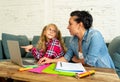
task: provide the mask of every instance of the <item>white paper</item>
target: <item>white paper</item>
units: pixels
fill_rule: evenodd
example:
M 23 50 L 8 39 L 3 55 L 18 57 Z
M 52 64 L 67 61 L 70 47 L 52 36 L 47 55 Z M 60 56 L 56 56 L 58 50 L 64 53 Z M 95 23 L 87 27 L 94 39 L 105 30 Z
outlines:
M 76 63 L 62 62 L 57 62 L 56 69 L 56 70 L 63 71 L 74 72 L 78 73 L 82 72 L 86 72 L 86 71 L 82 64 L 80 63 Z

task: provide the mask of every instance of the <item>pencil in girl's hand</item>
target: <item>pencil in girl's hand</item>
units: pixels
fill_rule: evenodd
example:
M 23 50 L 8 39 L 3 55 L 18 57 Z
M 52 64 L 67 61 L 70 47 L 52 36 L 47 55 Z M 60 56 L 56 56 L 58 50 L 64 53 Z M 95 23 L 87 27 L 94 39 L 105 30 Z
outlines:
M 79 74 L 77 72 L 76 77 L 77 78 L 81 78 L 95 74 L 95 70 L 92 70 Z

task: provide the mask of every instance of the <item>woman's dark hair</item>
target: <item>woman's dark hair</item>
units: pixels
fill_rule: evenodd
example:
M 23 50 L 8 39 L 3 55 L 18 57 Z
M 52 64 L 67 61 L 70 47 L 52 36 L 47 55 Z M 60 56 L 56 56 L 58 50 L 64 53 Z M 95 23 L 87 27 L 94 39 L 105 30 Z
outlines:
M 91 15 L 91 13 L 90 15 L 88 11 L 81 11 L 78 10 L 71 12 L 70 16 L 76 16 L 78 17 L 74 20 L 78 23 L 82 22 L 85 28 L 85 29 L 89 29 L 92 25 L 93 19 Z

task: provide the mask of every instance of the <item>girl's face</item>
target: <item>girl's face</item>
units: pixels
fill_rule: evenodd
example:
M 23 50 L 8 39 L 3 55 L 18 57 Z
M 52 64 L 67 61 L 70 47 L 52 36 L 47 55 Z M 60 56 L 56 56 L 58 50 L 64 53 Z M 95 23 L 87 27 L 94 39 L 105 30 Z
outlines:
M 45 31 L 44 34 L 46 36 L 47 40 L 49 40 L 55 38 L 57 33 L 57 29 L 53 26 L 51 25 L 52 26 L 48 26 Z
M 72 18 L 71 16 L 69 20 L 69 24 L 67 28 L 67 30 L 68 28 L 71 35 L 75 35 L 79 32 L 78 29 L 80 28 L 80 24 L 75 21 L 74 21 L 77 17 L 76 16 L 72 16 Z

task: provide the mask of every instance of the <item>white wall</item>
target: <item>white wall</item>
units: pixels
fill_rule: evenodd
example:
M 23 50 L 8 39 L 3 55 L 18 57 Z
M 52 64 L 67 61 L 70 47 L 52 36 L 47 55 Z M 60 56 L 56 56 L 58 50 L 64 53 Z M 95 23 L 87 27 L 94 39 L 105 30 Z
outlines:
M 16 34 L 16 35 L 20 34 L 21 35 L 26 35 L 29 37 L 27 38 L 32 38 L 33 35 L 40 35 L 41 29 L 42 26 L 43 28 L 45 16 L 44 15 L 45 9 L 44 4 L 44 0 L 0 0 L 0 34 L 4 32 L 7 33 Z
M 119 6 L 120 0 L 0 0 L 0 35 L 4 32 L 14 34 L 19 34 L 23 35 L 23 34 L 28 36 L 28 38 L 32 38 L 34 34 L 35 35 L 40 35 L 41 31 L 44 26 L 45 25 L 49 23 L 55 23 L 59 27 L 61 31 L 63 36 L 70 35 L 68 30 L 66 29 L 68 24 L 69 15 L 71 11 L 76 10 L 86 10 L 90 12 L 93 16 L 94 21 L 93 25 L 95 29 L 97 29 L 102 33 L 104 38 L 106 42 L 110 42 L 113 38 L 119 35 L 120 35 L 119 25 L 120 23 L 120 10 Z

